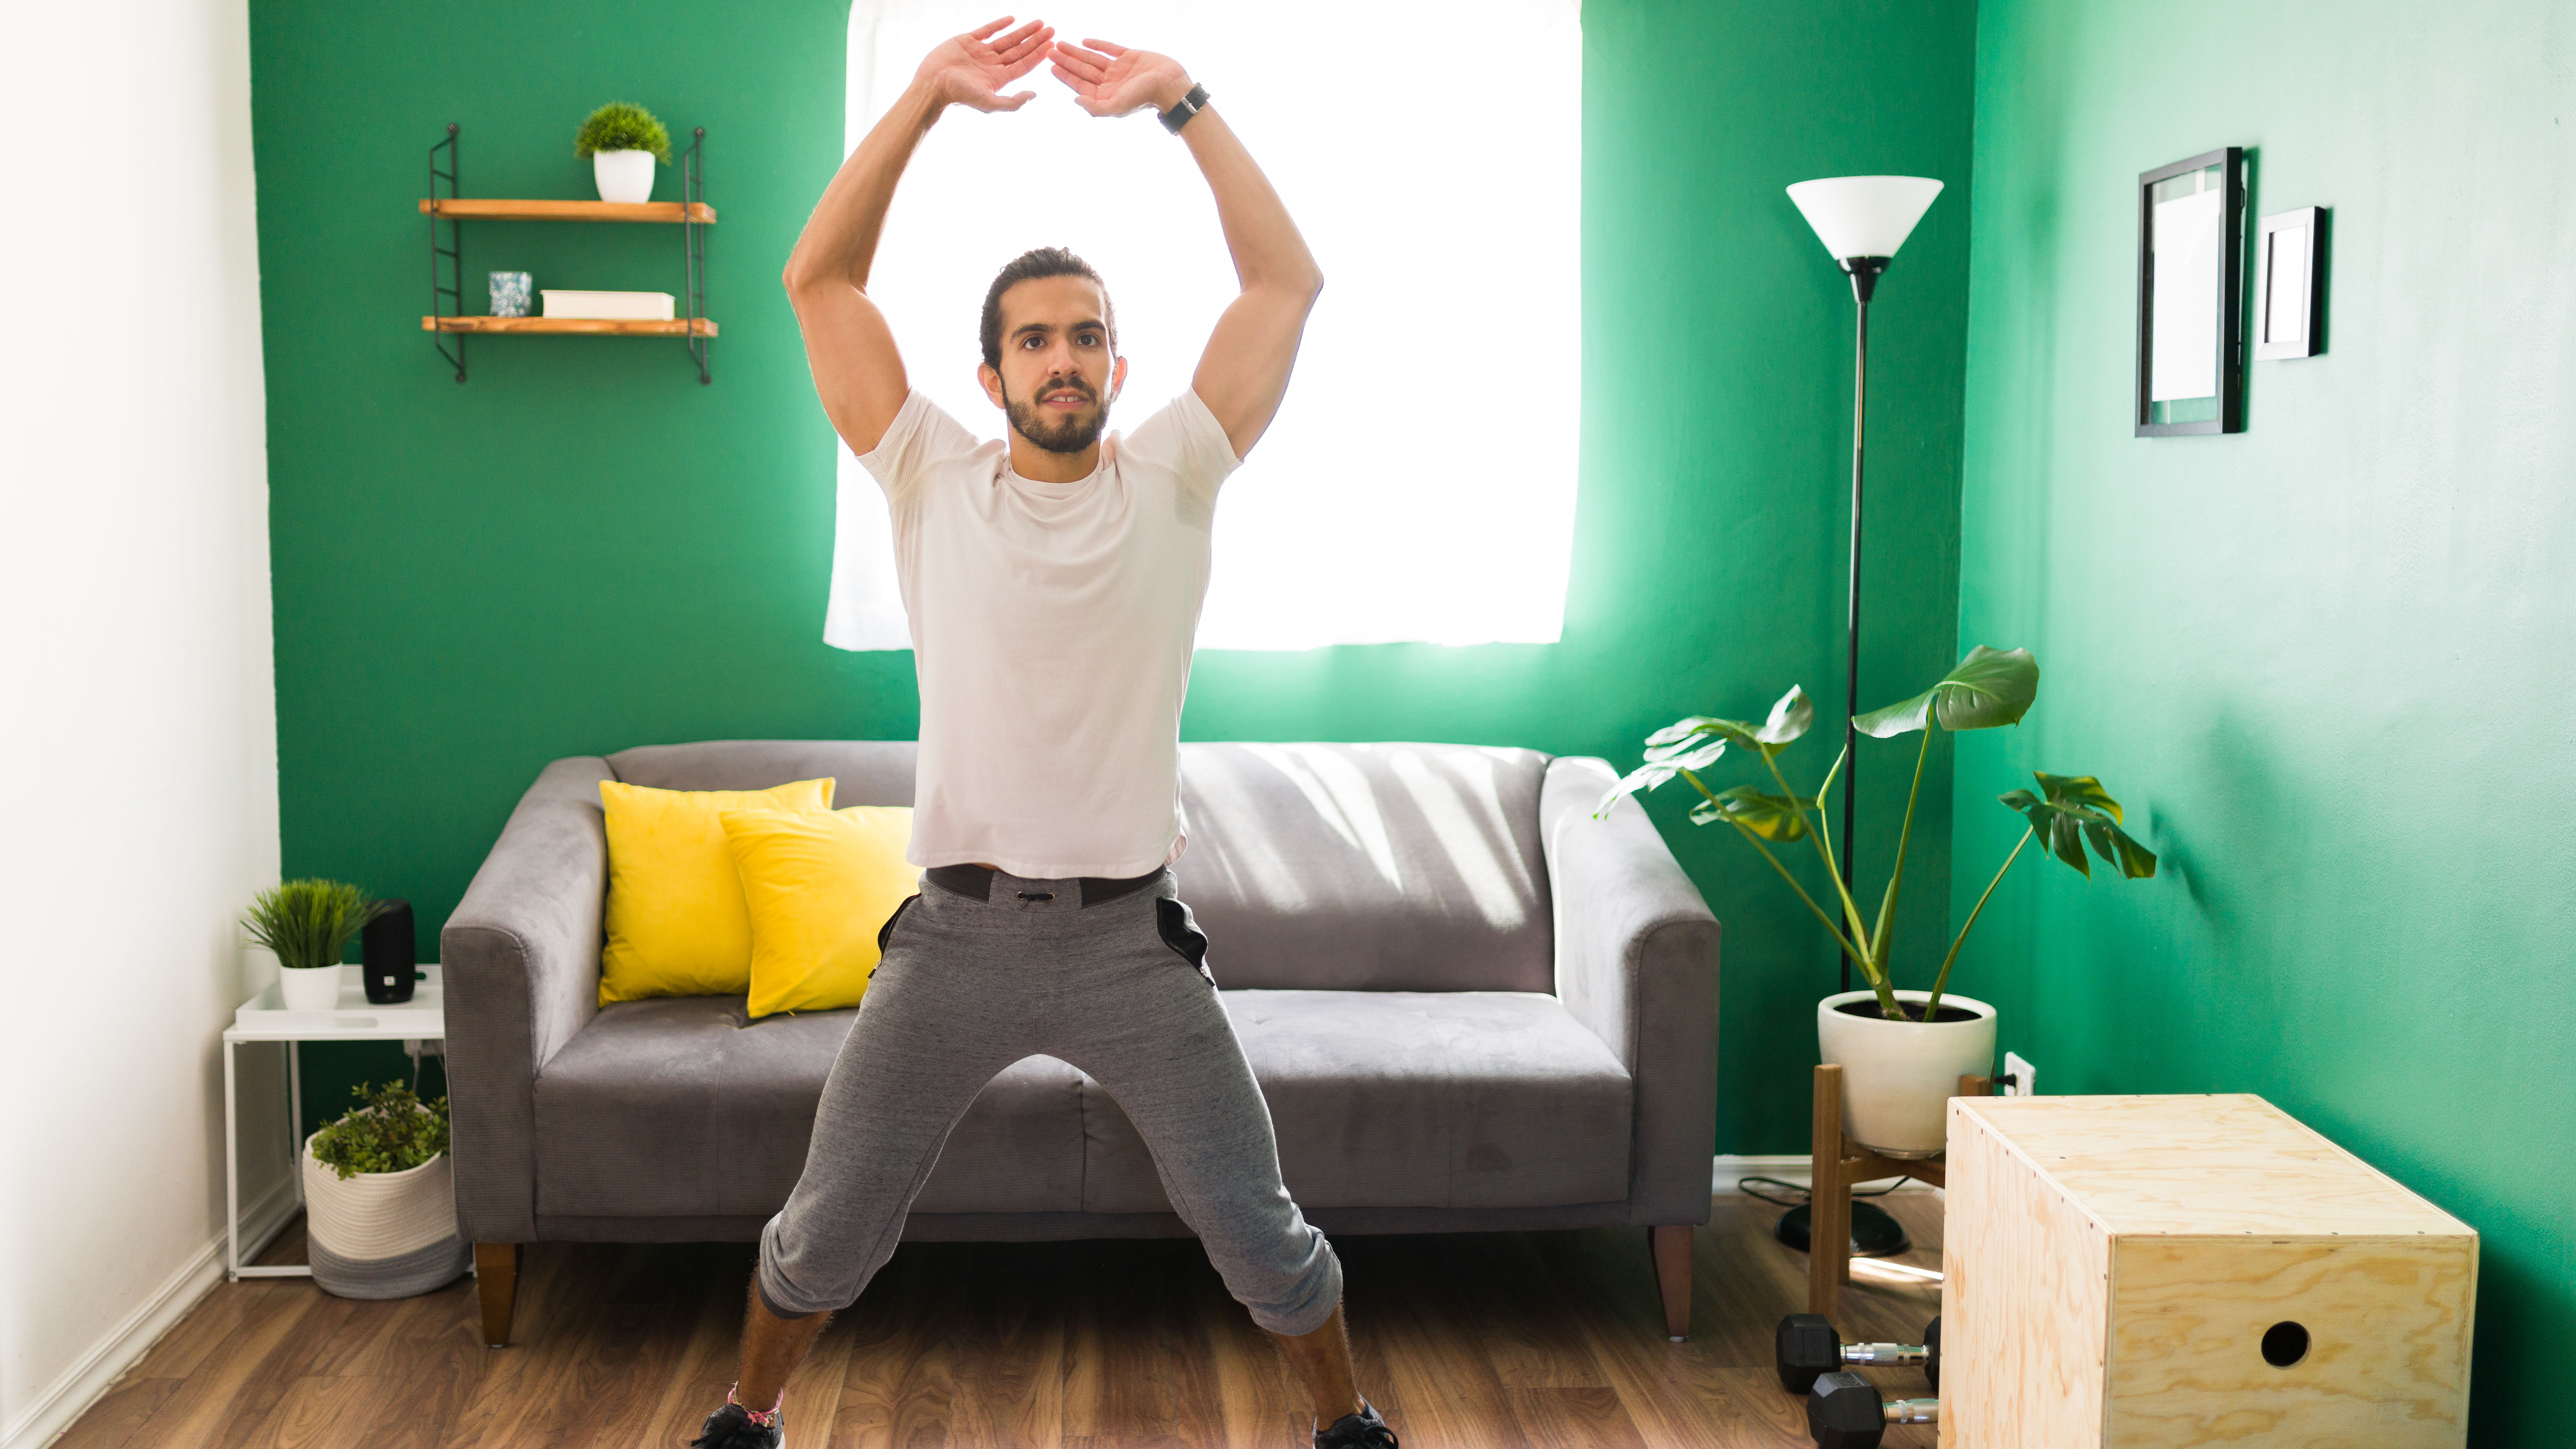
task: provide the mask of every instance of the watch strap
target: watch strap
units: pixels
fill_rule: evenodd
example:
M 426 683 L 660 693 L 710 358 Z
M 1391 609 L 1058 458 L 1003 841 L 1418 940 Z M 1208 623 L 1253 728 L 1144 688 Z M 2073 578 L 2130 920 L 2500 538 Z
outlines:
M 1188 93 L 1170 109 L 1159 113 L 1161 124 L 1171 133 L 1178 134 L 1191 118 L 1206 107 L 1210 98 L 1204 85 L 1194 84 Z

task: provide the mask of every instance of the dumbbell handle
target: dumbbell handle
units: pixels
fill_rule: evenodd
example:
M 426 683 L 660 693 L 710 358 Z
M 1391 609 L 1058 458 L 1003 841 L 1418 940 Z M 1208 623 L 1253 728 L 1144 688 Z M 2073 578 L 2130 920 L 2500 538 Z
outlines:
M 1889 1424 L 1930 1424 L 1938 1422 L 1939 1399 L 1911 1399 L 1884 1401 L 1881 1407 L 1884 1421 Z
M 1841 1345 L 1840 1352 L 1843 1363 L 1883 1367 L 1908 1367 L 1926 1365 L 1930 1356 L 1927 1346 L 1889 1343 L 1854 1343 Z

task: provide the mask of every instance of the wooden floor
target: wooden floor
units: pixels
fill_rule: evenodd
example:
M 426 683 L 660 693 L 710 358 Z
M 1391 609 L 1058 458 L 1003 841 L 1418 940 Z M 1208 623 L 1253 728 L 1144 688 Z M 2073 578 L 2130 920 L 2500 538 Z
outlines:
M 58 1442 L 59 1449 L 351 1446 L 398 1449 L 678 1446 L 692 1436 L 731 1380 L 749 1245 L 615 1246 L 540 1244 L 527 1250 L 512 1348 L 482 1348 L 471 1279 L 422 1298 L 372 1303 L 331 1298 L 300 1279 L 221 1284 Z M 1693 1341 L 1665 1343 L 1642 1229 L 1339 1239 L 1362 1386 L 1414 1449 L 1499 1449 L 1503 1446 L 1805 1446 L 1803 1402 L 1780 1391 L 1770 1369 L 1773 1324 L 1803 1306 L 1804 1260 L 1768 1237 L 1778 1208 L 1726 1194 L 1696 1241 Z M 1228 1298 L 1193 1240 L 1005 1245 L 906 1244 L 856 1308 L 833 1324 L 790 1386 L 789 1449 L 1000 1446 L 1105 1449 L 1304 1445 L 1304 1399 L 1266 1339 Z M 1838 1325 L 1848 1337 L 1912 1341 L 1938 1305 L 1937 1285 L 1871 1282 L 1863 1265 Z M 1906 1193 L 1887 1200 L 1920 1246 L 1902 1262 L 1938 1267 L 1939 1198 Z M 1894 1397 L 1927 1393 L 1914 1372 L 1874 1373 Z M 1931 1445 L 1929 1427 L 1890 1429 L 1890 1449 Z M 301 1234 L 290 1228 L 265 1259 L 300 1261 Z

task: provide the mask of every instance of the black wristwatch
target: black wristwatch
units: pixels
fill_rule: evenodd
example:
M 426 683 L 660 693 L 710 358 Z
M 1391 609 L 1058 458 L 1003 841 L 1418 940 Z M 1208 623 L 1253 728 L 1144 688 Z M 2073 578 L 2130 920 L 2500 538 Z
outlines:
M 1206 107 L 1210 98 L 1204 85 L 1194 84 L 1186 96 L 1169 109 L 1160 113 L 1161 124 L 1170 132 L 1177 135 L 1190 119 Z

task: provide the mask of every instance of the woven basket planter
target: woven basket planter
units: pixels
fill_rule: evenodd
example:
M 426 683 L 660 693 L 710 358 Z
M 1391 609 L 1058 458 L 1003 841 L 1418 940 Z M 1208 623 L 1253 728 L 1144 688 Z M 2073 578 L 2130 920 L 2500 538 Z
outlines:
M 472 1253 L 455 1228 L 452 1158 L 444 1153 L 416 1167 L 395 1173 L 359 1173 L 343 1181 L 334 1168 L 318 1162 L 308 1137 L 300 1162 L 306 1201 L 309 1258 L 317 1286 L 339 1297 L 370 1299 L 412 1297 L 445 1286 L 467 1271 Z

